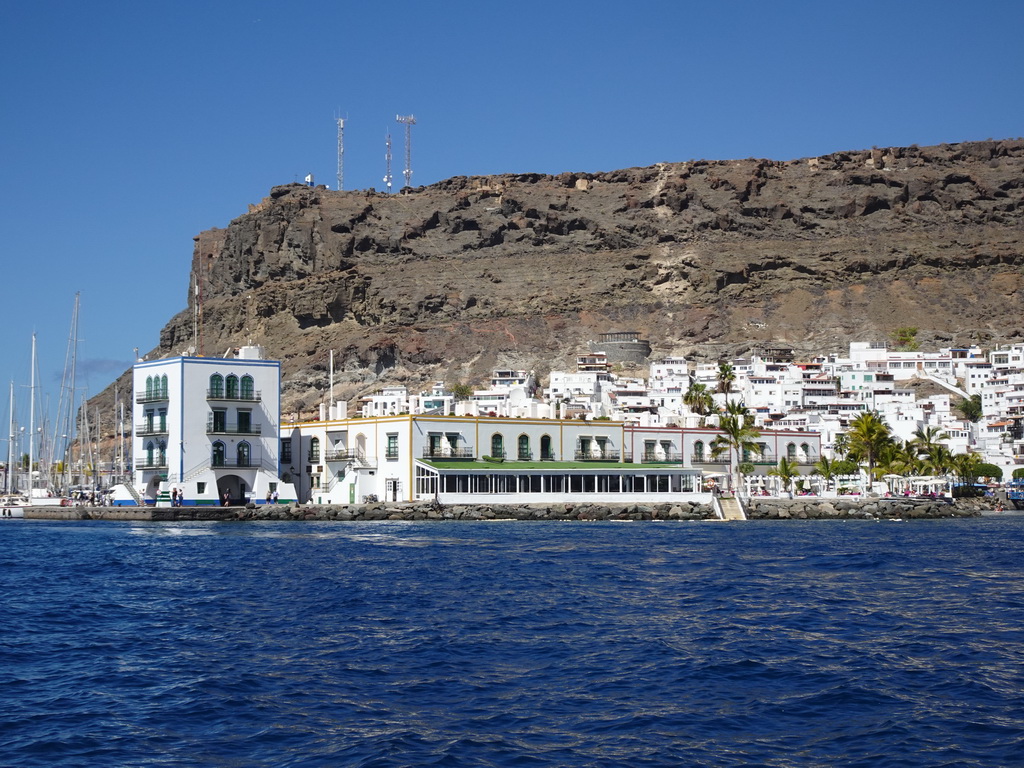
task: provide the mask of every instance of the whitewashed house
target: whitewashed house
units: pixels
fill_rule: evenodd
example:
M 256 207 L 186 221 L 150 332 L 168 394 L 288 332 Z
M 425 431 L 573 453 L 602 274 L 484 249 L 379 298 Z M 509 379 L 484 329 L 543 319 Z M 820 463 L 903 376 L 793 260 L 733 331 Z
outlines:
M 262 347 L 246 346 L 230 357 L 179 357 L 137 362 L 133 369 L 133 484 L 116 488 L 115 504 L 171 504 L 172 491 L 180 492 L 183 505 L 217 505 L 226 499 L 230 503 L 265 502 L 266 494 L 277 492 L 280 502 L 295 500 L 295 489 L 278 478 L 278 454 L 280 423 L 280 363 L 263 359 Z

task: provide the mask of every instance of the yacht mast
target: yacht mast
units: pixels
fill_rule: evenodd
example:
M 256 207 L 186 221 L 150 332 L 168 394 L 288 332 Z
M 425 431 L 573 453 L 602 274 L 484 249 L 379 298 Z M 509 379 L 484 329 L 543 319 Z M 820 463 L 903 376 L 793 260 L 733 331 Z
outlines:
M 76 419 L 74 419 L 79 307 L 80 303 L 80 292 L 76 292 L 69 336 L 57 415 L 54 425 L 52 446 L 55 453 L 53 460 L 59 458 L 65 469 L 65 485 L 70 485 L 70 458 L 68 449 L 75 436 Z
M 9 429 L 8 450 L 5 479 L 5 490 L 8 494 L 12 491 L 11 482 L 11 474 L 13 467 L 12 462 L 12 458 L 14 450 L 15 432 L 14 397 L 14 383 L 12 379 L 10 383 L 10 418 Z
M 33 469 L 35 461 L 35 399 L 36 349 L 36 335 L 33 331 L 31 349 L 30 394 L 29 439 L 28 493 L 28 496 L 31 500 L 34 487 Z

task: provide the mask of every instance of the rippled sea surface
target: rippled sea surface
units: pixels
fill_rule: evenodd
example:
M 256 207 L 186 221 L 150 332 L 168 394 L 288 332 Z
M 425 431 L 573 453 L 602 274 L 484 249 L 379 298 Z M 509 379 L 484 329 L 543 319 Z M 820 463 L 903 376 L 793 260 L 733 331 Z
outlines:
M 1024 518 L 909 522 L 589 523 L 138 523 L 6 521 L 0 524 L 0 762 L 4 766 L 1003 766 L 1024 764 Z

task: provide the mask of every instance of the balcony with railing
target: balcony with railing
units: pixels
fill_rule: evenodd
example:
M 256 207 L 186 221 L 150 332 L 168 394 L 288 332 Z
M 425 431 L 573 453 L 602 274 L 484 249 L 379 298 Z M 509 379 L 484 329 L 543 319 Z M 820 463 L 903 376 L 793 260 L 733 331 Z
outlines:
M 325 461 L 330 462 L 346 462 L 360 458 L 356 450 L 341 448 L 326 450 L 324 457 Z
M 475 458 L 474 449 L 471 447 L 465 446 L 457 448 L 440 446 L 434 447 L 429 446 L 424 448 L 423 453 L 423 458 L 433 460 L 471 460 Z
M 143 404 L 147 403 L 164 402 L 169 401 L 169 396 L 167 392 L 162 390 L 150 390 L 152 391 L 142 392 L 136 394 L 136 403 Z
M 251 468 L 259 466 L 259 462 L 250 457 L 248 458 L 243 457 L 231 459 L 214 456 L 211 462 L 210 466 L 215 469 L 226 468 Z
M 718 466 L 728 465 L 730 460 L 727 454 L 716 456 L 709 453 L 701 453 L 692 455 L 691 464 L 715 465 Z
M 154 422 L 144 422 L 133 429 L 136 436 L 154 436 L 167 435 L 168 431 L 166 423 Z
M 593 462 L 619 462 L 621 457 L 621 450 L 605 449 L 601 451 L 582 451 L 578 450 L 574 452 L 574 460 L 584 462 L 592 461 Z
M 257 402 L 261 401 L 261 391 L 244 390 L 208 389 L 206 396 L 207 401 L 228 401 Z
M 641 456 L 641 463 L 682 463 L 682 455 L 676 452 L 669 451 L 663 452 L 653 451 L 644 451 Z
M 156 455 L 152 456 L 144 456 L 135 459 L 134 466 L 135 470 L 166 470 L 168 466 L 167 458 Z
M 248 436 L 260 435 L 261 431 L 259 424 L 240 422 L 229 422 L 210 419 L 207 423 L 206 432 L 209 435 L 250 435 Z

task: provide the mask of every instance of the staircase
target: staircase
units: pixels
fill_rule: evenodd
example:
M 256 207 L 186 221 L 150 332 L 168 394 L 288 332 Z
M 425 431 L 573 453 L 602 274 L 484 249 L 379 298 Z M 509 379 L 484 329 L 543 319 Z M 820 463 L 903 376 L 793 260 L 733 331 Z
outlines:
M 746 516 L 739 498 L 735 496 L 729 497 L 714 496 L 713 501 L 715 510 L 721 520 L 747 520 Z

